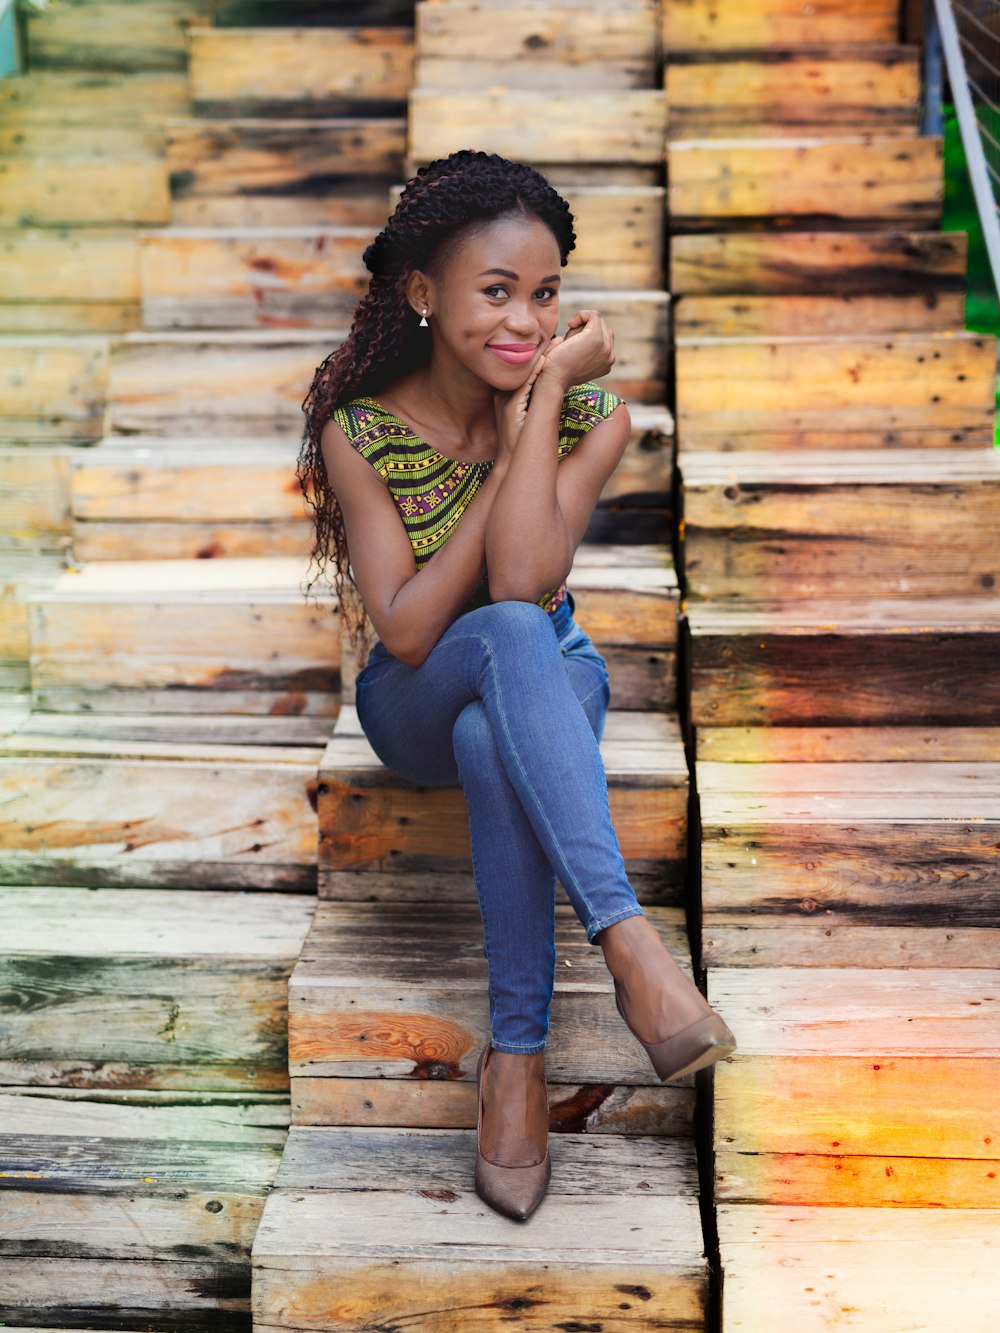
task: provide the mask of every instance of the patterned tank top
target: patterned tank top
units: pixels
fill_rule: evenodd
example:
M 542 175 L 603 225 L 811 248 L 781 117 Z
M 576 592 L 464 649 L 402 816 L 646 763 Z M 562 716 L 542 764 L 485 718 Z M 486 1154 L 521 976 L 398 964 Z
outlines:
M 333 411 L 332 417 L 358 452 L 372 465 L 387 485 L 409 537 L 418 570 L 439 550 L 457 527 L 465 511 L 492 469 L 493 461 L 460 462 L 440 454 L 397 417 L 385 410 L 373 397 L 362 396 Z M 570 388 L 564 397 L 559 426 L 558 457 L 561 462 L 592 427 L 607 418 L 622 400 L 596 384 L 588 383 Z M 568 586 L 564 583 L 537 602 L 551 615 L 566 603 Z M 485 579 L 466 609 L 472 609 L 490 601 Z

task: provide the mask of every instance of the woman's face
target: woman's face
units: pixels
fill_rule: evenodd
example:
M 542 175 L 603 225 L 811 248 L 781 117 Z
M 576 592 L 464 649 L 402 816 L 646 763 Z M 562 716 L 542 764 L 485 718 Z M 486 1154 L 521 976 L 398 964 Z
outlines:
M 512 390 L 524 381 L 539 346 L 552 338 L 558 326 L 558 297 L 561 267 L 558 243 L 547 225 L 535 217 L 516 214 L 471 229 L 450 247 L 434 276 L 427 277 L 434 360 L 460 366 L 498 391 Z

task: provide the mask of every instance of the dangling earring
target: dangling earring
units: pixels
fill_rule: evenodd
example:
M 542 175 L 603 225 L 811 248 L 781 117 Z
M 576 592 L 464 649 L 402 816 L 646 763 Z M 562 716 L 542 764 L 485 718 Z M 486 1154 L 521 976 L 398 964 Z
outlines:
M 419 327 L 429 327 L 427 316 L 427 310 L 425 307 L 422 311 L 422 316 L 419 322 Z

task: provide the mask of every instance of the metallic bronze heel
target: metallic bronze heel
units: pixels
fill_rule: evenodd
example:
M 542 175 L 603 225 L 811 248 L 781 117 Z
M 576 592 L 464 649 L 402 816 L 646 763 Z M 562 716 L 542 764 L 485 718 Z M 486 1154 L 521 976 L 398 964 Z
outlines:
M 483 1112 L 482 1082 L 486 1064 L 492 1048 L 488 1042 L 480 1056 L 477 1071 L 478 1118 L 477 1123 L 477 1151 L 475 1171 L 475 1189 L 480 1198 L 492 1208 L 513 1220 L 525 1221 L 537 1207 L 546 1193 L 551 1175 L 551 1163 L 548 1150 L 540 1163 L 527 1166 L 506 1166 L 491 1162 L 483 1156 L 480 1147 Z
M 665 1082 L 707 1067 L 733 1053 L 736 1048 L 736 1040 L 721 1016 L 713 1011 L 660 1042 L 646 1043 L 634 1031 L 624 1011 L 616 981 L 615 986 L 616 1005 L 623 1021 L 646 1051 L 660 1080 Z

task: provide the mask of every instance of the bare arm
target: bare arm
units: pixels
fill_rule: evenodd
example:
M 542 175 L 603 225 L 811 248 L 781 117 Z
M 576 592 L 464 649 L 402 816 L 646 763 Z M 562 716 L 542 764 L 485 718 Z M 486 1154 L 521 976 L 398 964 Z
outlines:
M 359 455 L 333 420 L 323 428 L 322 451 L 329 478 L 343 512 L 353 575 L 374 629 L 391 653 L 411 666 L 419 665 L 463 609 L 485 574 L 485 531 L 490 509 L 506 475 L 507 461 L 499 458 L 450 537 L 419 572 L 408 535 L 389 491 L 372 466 Z

